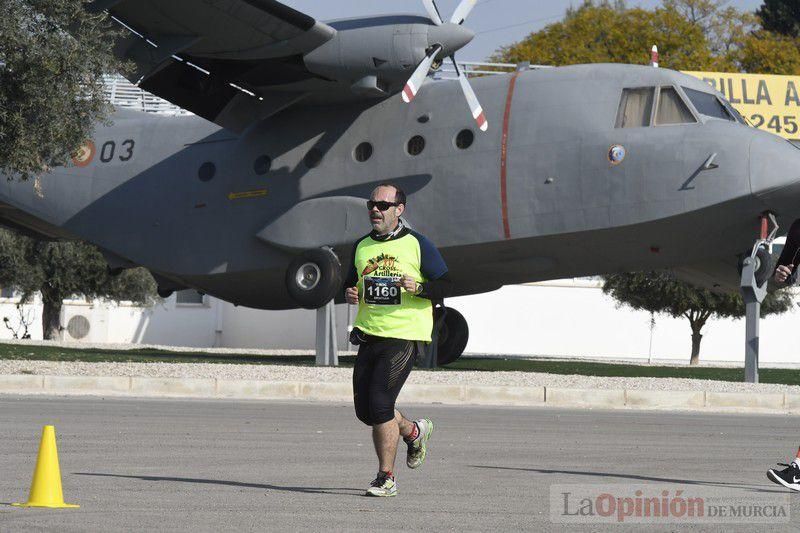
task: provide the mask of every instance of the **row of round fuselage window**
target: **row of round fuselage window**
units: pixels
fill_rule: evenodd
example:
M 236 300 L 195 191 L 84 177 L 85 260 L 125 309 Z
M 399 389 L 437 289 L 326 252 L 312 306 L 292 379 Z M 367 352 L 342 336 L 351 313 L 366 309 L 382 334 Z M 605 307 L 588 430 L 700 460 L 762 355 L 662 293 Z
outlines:
M 426 139 L 420 135 L 415 135 L 406 142 L 406 152 L 411 156 L 418 156 L 424 152 L 426 145 Z M 353 151 L 353 158 L 358 162 L 366 162 L 373 156 L 374 149 L 372 144 L 366 141 L 359 144 Z M 468 128 L 459 132 L 454 139 L 455 147 L 462 150 L 468 149 L 474 143 L 474 132 Z M 306 167 L 311 168 L 317 167 L 322 162 L 323 154 L 318 148 L 311 148 L 304 157 L 303 161 Z M 272 159 L 266 155 L 261 155 L 254 161 L 253 170 L 258 175 L 264 175 L 271 169 Z M 197 175 L 201 181 L 209 181 L 214 177 L 216 170 L 214 163 L 206 162 L 201 165 Z
M 408 140 L 406 144 L 406 151 L 408 155 L 414 156 L 418 156 L 424 151 L 426 144 L 425 138 L 420 135 L 415 135 Z M 474 134 L 472 130 L 468 129 L 463 129 L 455 137 L 453 141 L 455 147 L 462 150 L 468 149 L 474 143 Z M 371 143 L 365 141 L 360 144 L 354 149 L 353 154 L 354 159 L 359 162 L 365 162 L 370 159 L 373 153 L 373 147 Z

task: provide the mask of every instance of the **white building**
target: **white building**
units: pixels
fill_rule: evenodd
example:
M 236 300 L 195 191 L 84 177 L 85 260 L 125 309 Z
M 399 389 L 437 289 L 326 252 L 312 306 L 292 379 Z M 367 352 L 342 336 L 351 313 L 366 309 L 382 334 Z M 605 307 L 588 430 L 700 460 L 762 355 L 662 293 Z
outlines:
M 663 362 L 688 362 L 691 349 L 691 331 L 687 320 L 656 315 L 653 326 L 650 314 L 617 307 L 611 298 L 603 294 L 599 281 L 579 279 L 510 286 L 486 294 L 448 299 L 447 304 L 461 311 L 469 322 L 470 338 L 466 353 L 648 360 Z M 265 311 L 240 307 L 190 291 L 182 291 L 151 308 L 144 309 L 127 304 L 112 304 L 100 302 L 66 301 L 63 310 L 64 339 L 78 342 L 163 344 L 177 346 L 245 348 L 314 349 L 316 312 L 306 310 L 284 311 Z M 800 365 L 800 352 L 795 333 L 800 314 L 794 309 L 782 315 L 768 317 L 761 321 L 761 363 L 775 365 Z M 744 363 L 744 320 L 708 320 L 703 332 L 701 362 Z M 20 317 L 13 298 L 0 298 L 0 318 L 9 317 L 6 328 L 0 330 L 0 339 L 13 338 L 12 329 L 19 329 Z M 347 327 L 356 309 L 343 304 L 337 307 L 337 333 L 340 349 L 347 349 Z M 32 339 L 41 339 L 41 305 L 36 302 L 22 308 Z

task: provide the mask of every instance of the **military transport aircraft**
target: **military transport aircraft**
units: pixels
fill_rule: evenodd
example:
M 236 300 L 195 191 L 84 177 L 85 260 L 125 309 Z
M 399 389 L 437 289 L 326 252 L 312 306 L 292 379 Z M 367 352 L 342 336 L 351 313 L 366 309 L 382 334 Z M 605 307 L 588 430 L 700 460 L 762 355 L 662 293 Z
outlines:
M 722 290 L 738 289 L 737 259 L 759 238 L 760 216 L 770 211 L 784 227 L 800 216 L 800 150 L 776 136 L 749 127 L 722 95 L 700 80 L 669 70 L 634 65 L 600 64 L 519 71 L 503 75 L 445 81 L 426 80 L 429 71 L 468 42 L 473 34 L 462 24 L 476 0 L 463 0 L 449 20 L 442 17 L 432 0 L 423 0 L 428 16 L 395 15 L 322 22 L 273 0 L 96 0 L 88 9 L 105 11 L 129 31 L 115 46 L 116 54 L 137 64 L 129 78 L 145 89 L 193 112 L 196 116 L 166 117 L 119 110 L 108 127 L 99 126 L 68 167 L 54 169 L 32 182 L 2 180 L 0 213 L 3 223 L 46 238 L 84 239 L 102 248 L 113 270 L 141 265 L 153 271 L 162 293 L 189 287 L 239 305 L 265 309 L 316 308 L 341 294 L 341 263 L 348 261 L 352 243 L 370 229 L 364 200 L 378 182 L 393 181 L 408 191 L 407 222 L 431 238 L 447 260 L 458 296 L 489 291 L 506 284 L 643 269 L 673 269 L 687 279 Z M 464 319 L 454 313 L 449 326 L 465 335 Z

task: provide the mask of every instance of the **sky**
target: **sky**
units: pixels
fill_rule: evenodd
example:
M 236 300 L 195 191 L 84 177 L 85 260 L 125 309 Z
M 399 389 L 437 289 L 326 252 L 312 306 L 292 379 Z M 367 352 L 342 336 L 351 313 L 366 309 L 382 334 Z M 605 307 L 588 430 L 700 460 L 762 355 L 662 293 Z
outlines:
M 477 34 L 474 40 L 459 52 L 459 61 L 483 61 L 500 47 L 514 43 L 546 25 L 560 20 L 569 6 L 582 4 L 582 0 L 480 0 L 465 24 Z M 318 0 L 281 0 L 286 4 L 321 21 L 363 16 L 398 13 L 413 13 L 427 16 L 421 0 L 330 0 L 322 2 Z M 437 0 L 437 5 L 444 19 L 449 19 L 460 0 Z M 739 9 L 753 11 L 763 4 L 763 0 L 730 0 L 728 4 Z M 652 8 L 661 4 L 661 0 L 628 0 L 627 5 Z

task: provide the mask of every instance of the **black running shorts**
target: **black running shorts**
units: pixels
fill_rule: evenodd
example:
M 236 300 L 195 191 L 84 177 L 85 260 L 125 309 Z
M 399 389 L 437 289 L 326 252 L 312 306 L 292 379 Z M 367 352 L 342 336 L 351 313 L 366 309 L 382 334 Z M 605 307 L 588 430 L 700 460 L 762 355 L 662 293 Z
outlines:
M 357 418 L 367 425 L 374 425 L 388 422 L 394 418 L 395 401 L 412 368 L 417 355 L 417 342 L 397 339 L 387 339 L 360 344 L 354 368 L 353 380 L 354 402 Z

